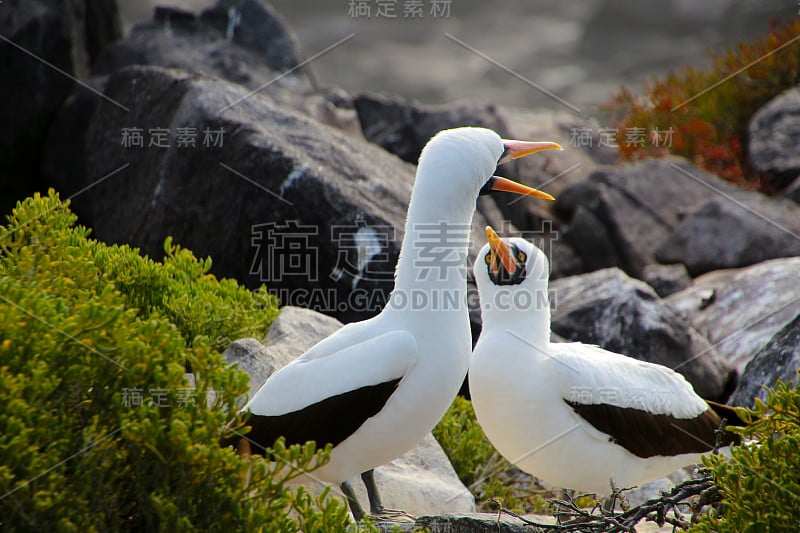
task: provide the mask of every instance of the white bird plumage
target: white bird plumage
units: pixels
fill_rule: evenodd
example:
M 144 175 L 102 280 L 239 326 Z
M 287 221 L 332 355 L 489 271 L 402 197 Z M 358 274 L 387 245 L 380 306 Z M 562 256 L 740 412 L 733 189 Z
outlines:
M 542 197 L 550 196 L 492 175 L 499 161 L 559 146 L 553 143 L 529 143 L 503 140 L 493 131 L 480 128 L 459 128 L 438 133 L 422 150 L 407 216 L 404 238 L 395 274 L 395 287 L 386 308 L 378 315 L 362 322 L 346 325 L 270 377 L 243 408 L 251 412 L 252 435 L 264 435 L 260 447 L 271 446 L 276 434 L 284 434 L 281 425 L 297 429 L 298 440 L 317 440 L 320 447 L 329 441 L 335 444 L 328 463 L 313 473 L 317 478 L 339 484 L 402 455 L 417 445 L 441 418 L 458 391 L 466 375 L 471 348 L 467 302 L 466 265 L 470 226 L 478 195 L 488 182 L 492 188 Z M 414 293 L 440 292 L 461 305 L 447 308 L 411 308 Z M 429 257 L 431 229 L 440 234 L 439 246 L 457 260 L 441 265 Z M 374 502 L 370 491 L 372 512 L 380 512 L 380 504 Z M 362 513 L 349 497 L 355 515 Z M 426 266 L 433 270 L 424 275 L 421 270 Z M 352 401 L 356 392 L 363 395 Z M 234 443 L 229 437 L 223 444 Z
M 469 375 L 470 392 L 477 419 L 491 442 L 507 459 L 525 471 L 557 486 L 601 494 L 609 493 L 612 479 L 617 486 L 641 485 L 687 465 L 698 463 L 701 453 L 711 450 L 715 444 L 714 431 L 720 420 L 708 403 L 698 396 L 683 376 L 670 369 L 582 343 L 550 343 L 550 309 L 547 297 L 549 266 L 545 253 L 523 238 L 500 239 L 487 227 L 489 242 L 480 252 L 473 269 L 480 296 L 483 328 L 471 360 Z M 511 271 L 519 275 L 512 281 Z

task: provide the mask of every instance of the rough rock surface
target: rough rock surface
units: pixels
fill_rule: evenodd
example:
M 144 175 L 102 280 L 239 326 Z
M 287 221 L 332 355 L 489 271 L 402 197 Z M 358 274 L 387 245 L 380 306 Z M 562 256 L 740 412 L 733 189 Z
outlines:
M 778 379 L 796 384 L 800 382 L 798 375 L 800 368 L 800 311 L 797 316 L 770 339 L 767 345 L 760 350 L 747 365 L 731 398 L 730 404 L 751 407 L 755 397 L 766 401 L 767 394 L 762 386 L 773 387 Z
M 660 497 L 663 491 L 667 491 L 679 484 L 695 477 L 696 470 L 696 466 L 687 466 L 661 478 L 652 481 L 629 491 L 624 492 L 625 499 L 631 507 L 641 505 L 649 500 Z
M 681 264 L 659 265 L 661 264 L 652 264 L 646 266 L 643 271 L 643 275 L 642 279 L 652 287 L 660 297 L 664 298 L 674 293 L 684 289 L 691 285 L 691 279 L 685 266 Z
M 725 270 L 708 273 L 696 279 L 691 287 L 670 296 L 665 301 L 672 310 L 689 320 L 693 328 L 708 339 L 723 358 L 741 373 L 749 361 L 787 324 L 800 312 L 800 258 L 786 258 L 772 260 L 746 268 Z
M 473 512 L 475 508 L 474 497 L 460 481 L 443 450 L 430 432 L 415 448 L 403 456 L 375 469 L 375 477 L 385 505 L 390 508 L 402 509 L 414 515 L 435 514 L 446 512 Z M 257 391 L 270 375 L 340 328 L 342 324 L 331 317 L 306 309 L 288 306 L 282 308 L 280 314 L 273 322 L 263 344 L 254 339 L 241 339 L 234 342 L 223 355 L 227 360 L 249 374 L 251 387 L 250 395 Z M 362 505 L 368 510 L 366 491 L 359 478 L 352 481 Z M 317 493 L 321 492 L 326 485 L 312 479 L 303 479 L 302 484 Z M 343 498 L 337 486 L 332 491 Z
M 656 251 L 657 260 L 667 263 L 684 263 L 691 275 L 695 276 L 714 270 L 747 266 L 770 259 L 800 255 L 800 206 L 788 199 L 768 197 L 762 194 L 753 192 L 741 192 L 727 198 L 723 197 L 714 198 L 681 221 L 669 237 Z
M 748 147 L 751 165 L 757 170 L 769 174 L 778 185 L 790 183 L 800 176 L 800 154 L 796 148 L 800 145 L 800 86 L 786 91 L 772 100 L 752 116 L 749 126 L 749 143 Z
M 42 183 L 39 168 L 40 156 L 50 122 L 75 85 L 74 77 L 82 78 L 88 75 L 90 64 L 102 46 L 120 37 L 121 29 L 116 3 L 112 0 L 13 0 L 0 4 L 0 34 L 5 39 L 0 42 L 0 64 L 2 68 L 0 79 L 0 99 L 3 103 L 3 111 L 0 115 L 0 212 L 5 213 L 17 200 L 41 188 Z M 61 69 L 66 75 L 51 67 Z
M 262 341 L 251 338 L 240 339 L 233 342 L 222 355 L 229 364 L 235 364 L 250 376 L 250 398 L 275 371 L 281 368 L 309 349 L 319 341 L 329 336 L 344 325 L 332 317 L 303 308 L 291 306 L 281 307 L 280 314 L 272 323 L 268 332 Z
M 517 518 L 504 514 L 498 517 L 498 513 L 460 513 L 454 512 L 450 514 L 445 514 L 437 516 L 420 516 L 414 523 L 380 522 L 376 523 L 378 528 L 387 533 L 398 531 L 403 532 L 411 532 L 423 528 L 431 533 L 544 533 L 552 530 L 552 528 L 542 528 L 526 524 Z M 635 529 L 636 533 L 670 533 L 674 530 L 670 524 L 660 527 L 656 524 L 651 522 L 641 522 Z M 534 515 L 523 515 L 526 520 L 553 526 L 556 522 L 552 516 Z
M 584 271 L 583 263 L 577 253 L 567 244 L 559 241 L 551 240 L 548 258 L 550 261 L 550 279 L 557 279 L 563 277 L 580 274 Z
M 797 177 L 788 187 L 782 191 L 782 196 L 789 199 L 798 204 L 800 204 L 800 177 Z
M 80 217 L 81 223 L 92 226 L 91 207 L 88 196 L 80 193 L 93 182 L 87 175 L 85 152 L 85 139 L 92 115 L 97 105 L 111 105 L 99 98 L 97 94 L 82 86 L 76 86 L 70 96 L 66 99 L 54 118 L 48 131 L 41 162 L 41 172 L 48 185 L 53 186 L 60 194 L 62 198 L 71 198 L 70 208 Z M 100 93 L 103 89 L 105 78 L 90 78 L 84 82 Z
M 499 516 L 495 513 L 461 513 L 454 510 L 445 514 L 434 516 L 419 516 L 415 522 L 404 523 L 386 522 L 378 522 L 376 526 L 387 533 L 396 531 L 394 527 L 398 527 L 401 532 L 413 532 L 421 528 L 432 533 L 543 533 L 546 529 L 527 525 L 517 518 L 507 515 Z M 547 524 L 553 524 L 553 517 L 526 515 L 526 519 Z
M 428 106 L 382 95 L 364 93 L 355 96 L 354 103 L 365 138 L 410 163 L 416 163 L 423 147 L 432 136 L 443 129 L 465 126 L 478 126 L 492 129 L 502 136 L 506 134 L 506 127 L 493 105 L 461 104 L 442 106 Z
M 653 289 L 643 282 L 630 278 L 617 268 L 609 268 L 586 274 L 559 279 L 551 283 L 552 330 L 565 339 L 598 345 L 606 349 L 642 360 L 664 365 L 681 373 L 691 382 L 698 394 L 707 399 L 716 400 L 724 398 L 731 371 L 716 351 L 704 337 L 690 328 L 688 322 L 670 310 L 658 297 Z
M 268 5 L 257 0 L 221 0 L 198 15 L 193 12 L 170 7 L 156 7 L 153 21 L 135 26 L 125 39 L 105 48 L 93 68 L 94 75 L 108 75 L 121 68 L 135 64 L 178 68 L 219 77 L 255 90 L 268 83 L 285 71 L 296 69 L 270 85 L 295 90 L 307 90 L 310 86 L 302 68 L 298 68 L 300 61 L 299 45 L 290 29 Z
M 556 214 L 570 222 L 563 237 L 582 257 L 587 269 L 608 266 L 618 266 L 634 277 L 641 277 L 645 266 L 656 262 L 656 251 L 678 225 L 683 216 L 693 211 L 718 194 L 713 189 L 729 194 L 734 190 L 732 186 L 677 157 L 642 162 L 594 172 L 588 178 L 565 189 L 555 202 Z M 611 255 L 597 255 L 601 252 Z

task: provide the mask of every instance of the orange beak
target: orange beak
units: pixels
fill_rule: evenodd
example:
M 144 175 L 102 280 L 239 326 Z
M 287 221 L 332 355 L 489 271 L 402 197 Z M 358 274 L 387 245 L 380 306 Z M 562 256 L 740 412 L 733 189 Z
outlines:
M 505 150 L 505 154 L 500 160 L 498 164 L 502 164 L 514 159 L 520 158 L 535 153 L 551 149 L 564 150 L 561 146 L 554 142 L 535 142 L 511 140 L 502 139 Z
M 493 176 L 489 181 L 488 185 L 492 190 L 508 192 L 550 200 L 556 200 L 553 196 L 547 193 L 518 183 L 508 179 L 497 176 Z
M 498 259 L 508 273 L 514 273 L 517 268 L 517 264 L 511 254 L 511 249 L 498 235 L 489 225 L 485 229 L 486 234 L 493 256 Z M 497 262 L 493 259 L 491 266 L 493 274 L 498 275 L 498 267 Z

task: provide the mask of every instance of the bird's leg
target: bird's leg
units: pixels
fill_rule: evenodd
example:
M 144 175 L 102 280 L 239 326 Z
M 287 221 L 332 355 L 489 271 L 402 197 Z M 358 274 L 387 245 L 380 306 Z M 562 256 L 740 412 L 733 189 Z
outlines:
M 367 491 L 370 507 L 371 516 L 384 519 L 414 519 L 416 518 L 401 510 L 387 509 L 383 506 L 374 476 L 374 468 L 362 473 L 361 476 Z
M 362 480 L 366 488 L 370 505 L 370 511 L 372 515 L 378 515 L 384 512 L 385 508 L 383 506 L 374 476 L 374 469 L 363 472 L 361 475 Z
M 354 518 L 356 522 L 361 521 L 366 515 L 366 513 L 358 501 L 354 490 L 349 481 L 345 481 L 340 484 L 341 489 L 344 494 Z

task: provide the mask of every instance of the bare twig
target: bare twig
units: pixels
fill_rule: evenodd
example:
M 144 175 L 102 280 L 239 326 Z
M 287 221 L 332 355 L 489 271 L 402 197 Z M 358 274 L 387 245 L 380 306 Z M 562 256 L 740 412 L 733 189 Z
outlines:
M 674 487 L 669 491 L 640 505 L 619 513 L 614 511 L 617 500 L 623 492 L 632 488 L 612 489 L 611 503 L 608 509 L 598 505 L 589 510 L 579 507 L 571 496 L 567 496 L 563 499 L 549 500 L 556 509 L 553 514 L 557 517 L 559 524 L 547 524 L 534 522 L 504 508 L 495 500 L 490 500 L 499 506 L 501 512 L 517 518 L 525 524 L 537 527 L 543 530 L 567 533 L 635 533 L 635 526 L 643 520 L 654 522 L 661 526 L 668 523 L 675 529 L 687 530 L 690 525 L 680 513 L 680 506 L 687 507 L 693 511 L 693 518 L 703 505 L 719 501 L 719 493 L 709 473 L 706 472 L 701 478 L 688 480 Z M 694 503 L 686 501 L 693 497 L 697 497 Z

